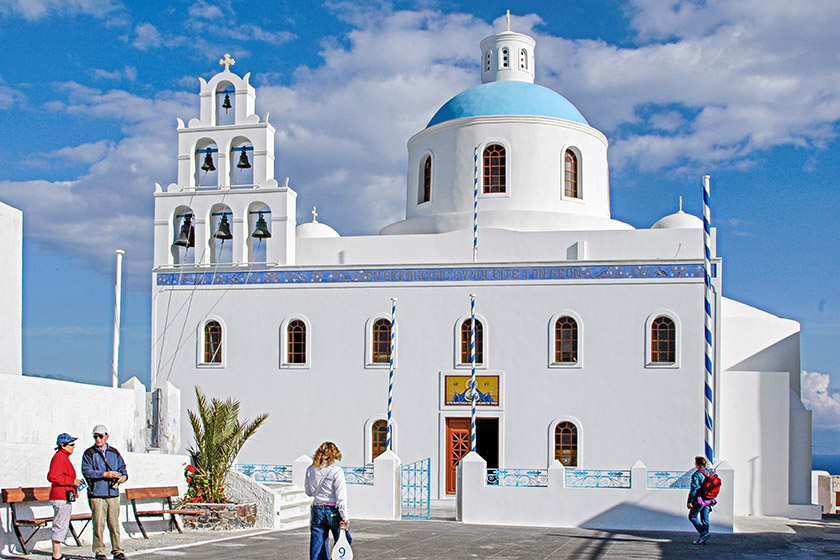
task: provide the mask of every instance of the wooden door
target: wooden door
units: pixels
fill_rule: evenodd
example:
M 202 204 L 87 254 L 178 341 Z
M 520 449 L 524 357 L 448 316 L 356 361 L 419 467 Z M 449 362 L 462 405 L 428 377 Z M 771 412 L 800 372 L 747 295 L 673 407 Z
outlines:
M 470 452 L 471 448 L 470 428 L 471 422 L 470 418 L 446 418 L 446 494 L 456 494 L 457 475 L 456 469 L 459 462 L 464 456 Z

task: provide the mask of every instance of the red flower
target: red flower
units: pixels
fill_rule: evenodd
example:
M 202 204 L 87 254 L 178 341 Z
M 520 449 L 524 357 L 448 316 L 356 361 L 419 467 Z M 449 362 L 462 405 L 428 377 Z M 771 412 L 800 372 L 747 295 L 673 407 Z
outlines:
M 203 491 L 203 489 L 202 488 L 198 488 L 197 491 L 197 492 L 202 493 Z
M 187 477 L 186 480 L 188 482 L 192 482 L 192 478 L 191 477 Z
M 196 470 L 194 466 L 192 465 L 188 465 L 187 469 L 190 473 L 194 473 Z

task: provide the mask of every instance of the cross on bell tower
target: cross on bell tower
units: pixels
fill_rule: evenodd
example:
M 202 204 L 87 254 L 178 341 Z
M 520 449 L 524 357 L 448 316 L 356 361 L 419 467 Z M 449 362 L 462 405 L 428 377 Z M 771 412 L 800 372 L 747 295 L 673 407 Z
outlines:
M 231 57 L 229 53 L 226 53 L 223 58 L 219 60 L 219 64 L 225 67 L 225 72 L 231 72 L 229 67 L 235 64 L 235 60 Z

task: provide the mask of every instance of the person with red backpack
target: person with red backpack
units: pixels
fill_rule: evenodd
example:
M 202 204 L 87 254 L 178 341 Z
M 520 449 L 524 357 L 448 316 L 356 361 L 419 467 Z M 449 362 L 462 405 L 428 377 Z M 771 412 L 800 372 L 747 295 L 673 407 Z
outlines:
M 713 472 L 706 468 L 706 458 L 699 456 L 694 458 L 696 469 L 691 478 L 691 483 L 687 503 L 689 510 L 688 518 L 700 535 L 693 543 L 698 545 L 703 544 L 707 541 L 710 535 L 709 514 L 711 507 L 717 503 L 716 498 L 720 489 L 720 478 Z

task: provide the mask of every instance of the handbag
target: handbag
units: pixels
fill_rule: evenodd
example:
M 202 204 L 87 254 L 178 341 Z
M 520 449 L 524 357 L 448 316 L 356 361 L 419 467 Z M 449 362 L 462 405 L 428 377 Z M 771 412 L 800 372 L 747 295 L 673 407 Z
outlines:
M 347 537 L 347 532 L 344 528 L 340 530 L 340 535 L 335 545 L 332 550 L 331 558 L 342 560 L 353 560 L 353 552 Z

